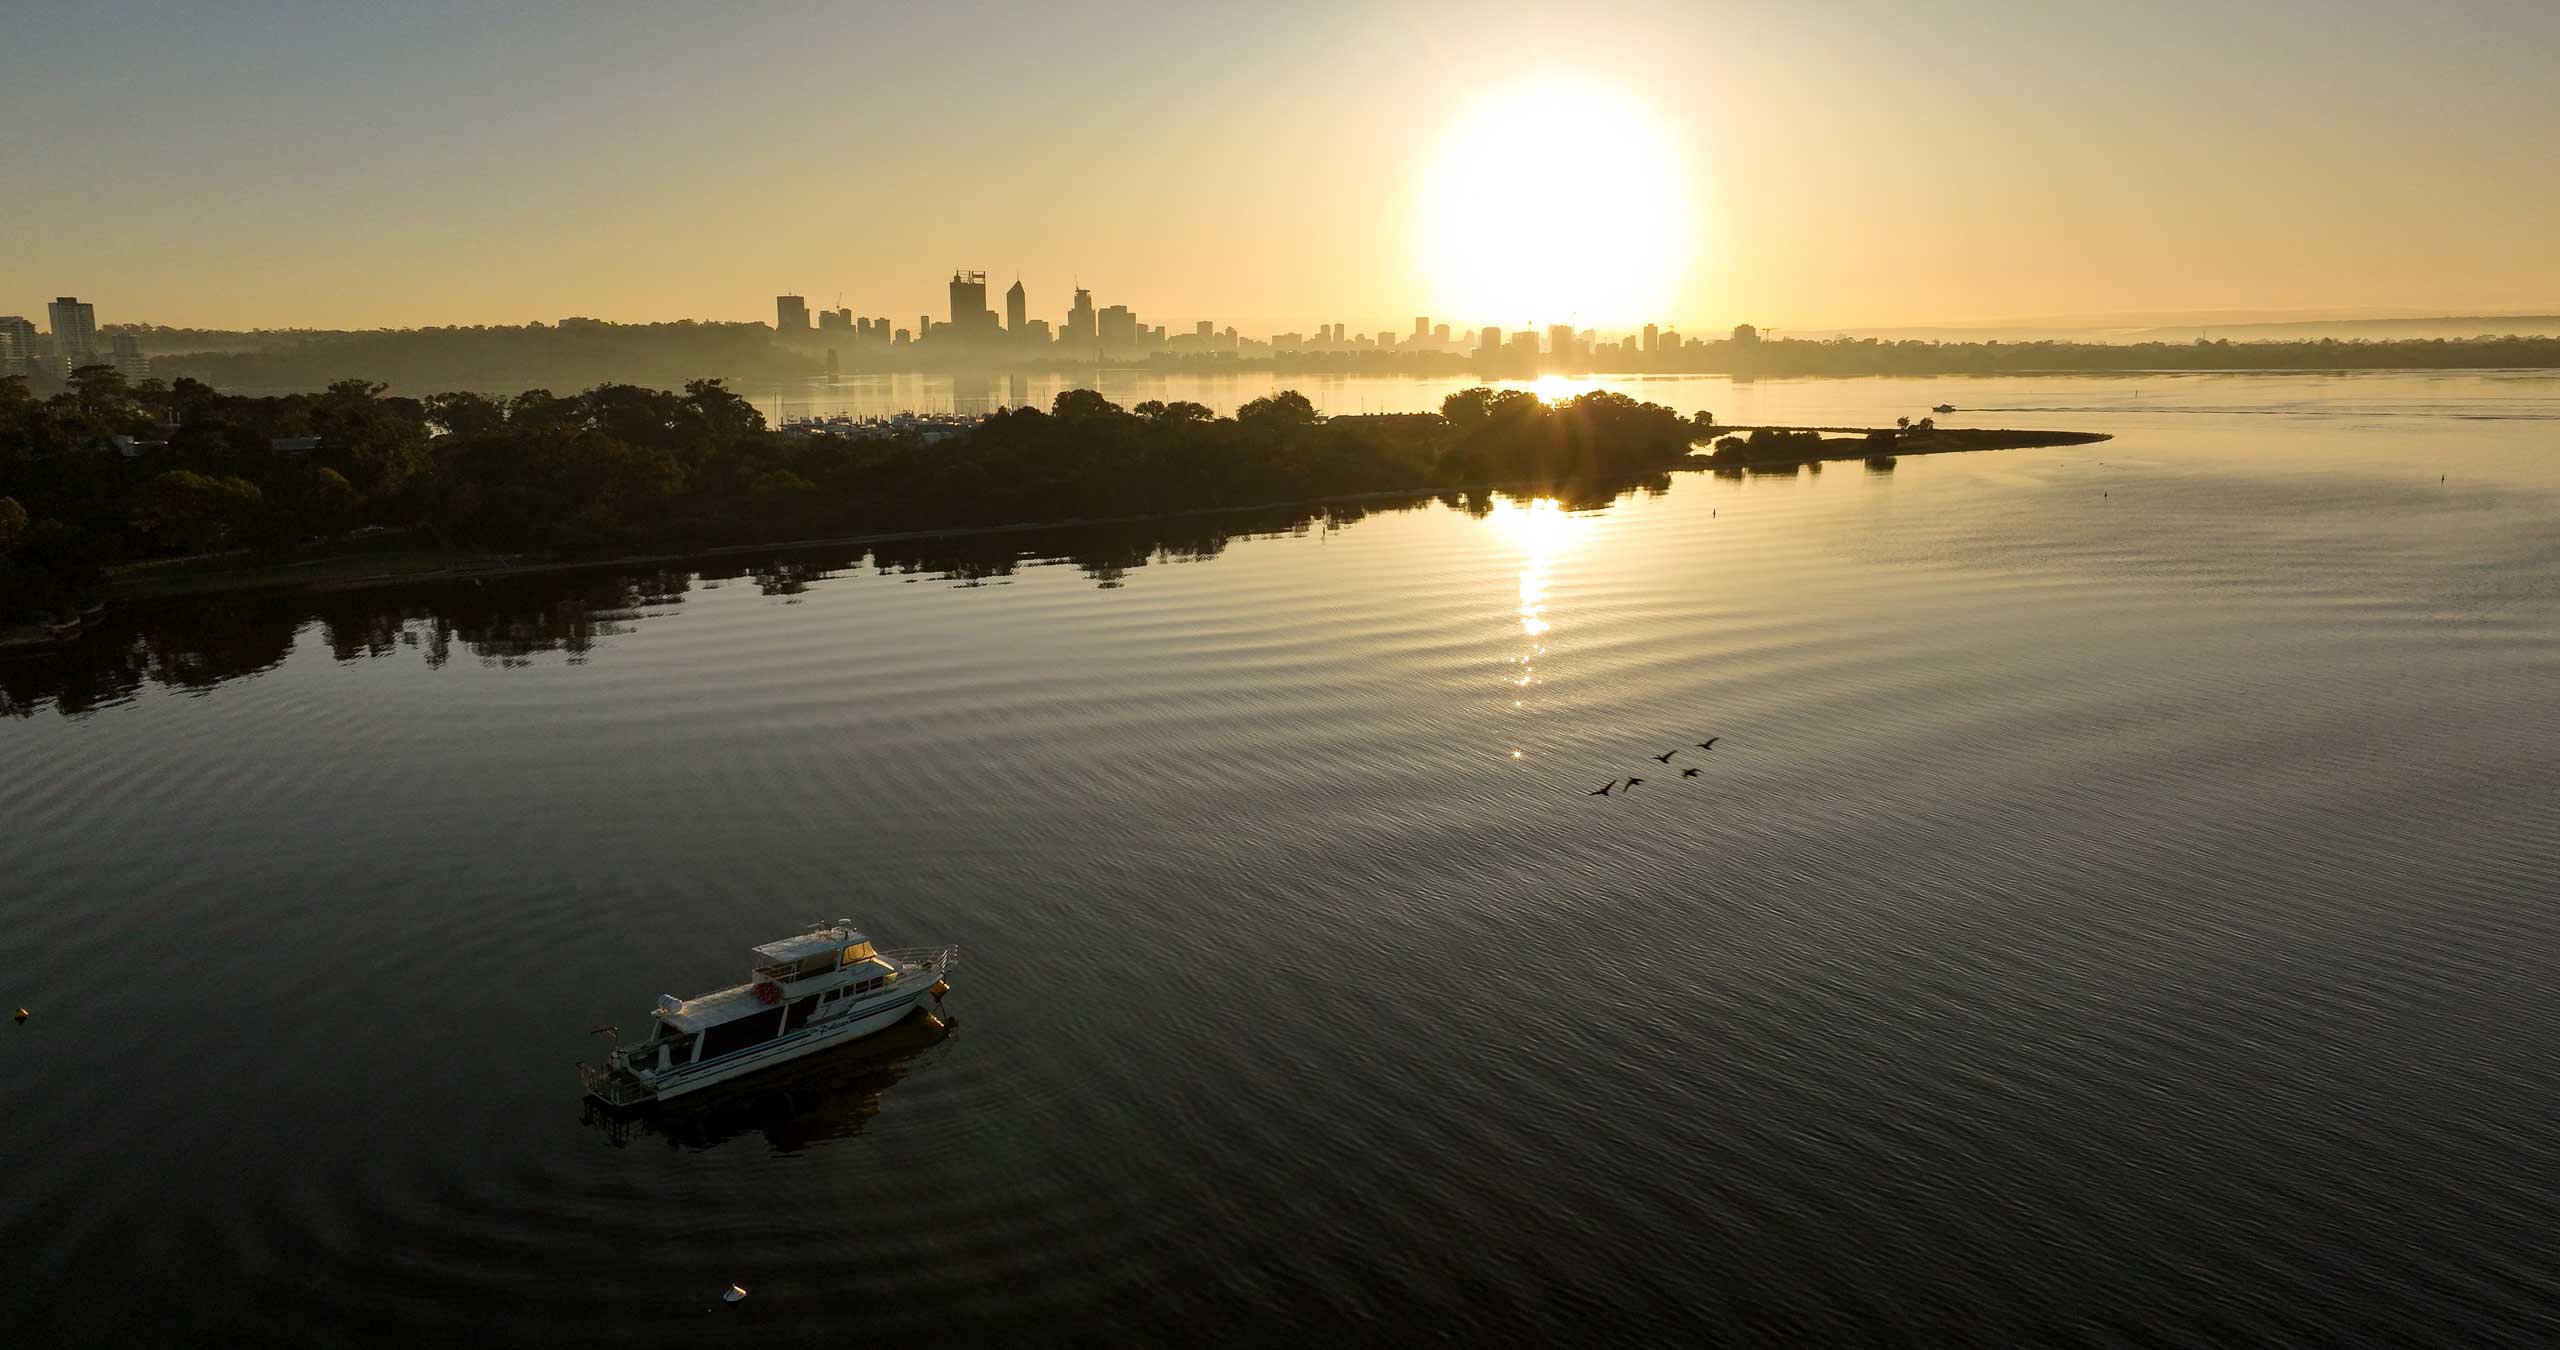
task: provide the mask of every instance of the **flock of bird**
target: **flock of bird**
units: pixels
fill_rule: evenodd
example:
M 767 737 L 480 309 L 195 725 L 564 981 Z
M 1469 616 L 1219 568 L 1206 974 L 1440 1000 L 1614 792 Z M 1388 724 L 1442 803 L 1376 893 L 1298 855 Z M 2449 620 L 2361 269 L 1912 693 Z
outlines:
M 1646 782 L 1644 778 L 1631 776 L 1622 781 L 1614 779 L 1586 795 L 1598 797 L 1610 796 L 1614 793 L 1621 795 Z M 1682 751 L 1679 747 L 1648 757 L 1668 767 L 1671 759 Z M 1695 745 L 1696 750 L 1709 751 L 1721 737 L 1717 735 Z M 1680 772 L 1682 778 L 1693 778 L 1701 775 L 1701 770 L 1695 767 L 1683 767 Z

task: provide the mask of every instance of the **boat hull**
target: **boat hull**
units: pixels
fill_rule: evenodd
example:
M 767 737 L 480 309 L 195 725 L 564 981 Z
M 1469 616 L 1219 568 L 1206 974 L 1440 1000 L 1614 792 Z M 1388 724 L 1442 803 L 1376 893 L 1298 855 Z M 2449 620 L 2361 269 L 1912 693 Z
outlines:
M 898 1025 L 921 1008 L 929 1009 L 934 1005 L 927 988 L 920 985 L 840 1018 L 811 1024 L 793 1032 L 706 1063 L 633 1076 L 652 1088 L 654 1100 L 665 1101 L 794 1061 L 806 1055 L 856 1041 Z M 589 1093 L 609 1102 L 601 1093 Z

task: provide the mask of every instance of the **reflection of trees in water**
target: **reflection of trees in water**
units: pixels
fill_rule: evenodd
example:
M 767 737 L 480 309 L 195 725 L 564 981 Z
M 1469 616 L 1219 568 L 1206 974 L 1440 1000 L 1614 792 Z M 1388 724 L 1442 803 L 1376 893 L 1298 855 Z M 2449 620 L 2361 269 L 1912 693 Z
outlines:
M 748 579 L 766 596 L 794 597 L 831 578 L 868 566 L 879 574 L 968 585 L 1003 581 L 1024 567 L 1071 566 L 1102 588 L 1116 588 L 1148 564 L 1213 561 L 1236 539 L 1347 529 L 1373 513 L 1441 505 L 1480 518 L 1490 510 L 1491 494 L 1455 492 L 1303 507 L 1279 507 L 1169 519 L 881 541 L 866 548 L 806 549 L 767 555 L 725 555 L 683 567 L 622 572 L 594 569 L 313 594 L 219 597 L 112 609 L 102 623 L 73 642 L 38 654 L 0 659 L 0 716 L 30 717 L 47 705 L 76 716 L 132 698 L 148 686 L 200 692 L 277 667 L 311 626 L 335 660 L 350 662 L 415 652 L 432 668 L 442 668 L 460 650 L 488 665 L 521 668 L 552 652 L 578 662 L 655 611 L 682 603 L 697 577 L 706 585 Z M 1561 493 L 1565 510 L 1599 510 L 1630 491 L 1664 492 L 1671 481 L 1664 473 L 1641 483 Z

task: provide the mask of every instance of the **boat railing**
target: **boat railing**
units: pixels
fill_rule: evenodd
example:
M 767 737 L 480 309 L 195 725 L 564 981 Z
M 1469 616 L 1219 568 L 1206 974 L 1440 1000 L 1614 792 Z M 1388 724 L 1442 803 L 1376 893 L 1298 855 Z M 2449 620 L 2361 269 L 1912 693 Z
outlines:
M 956 944 L 938 947 L 912 947 L 880 950 L 876 955 L 903 969 L 914 969 L 937 975 L 943 974 L 957 964 L 958 952 Z
M 657 1094 L 654 1088 L 626 1073 L 617 1072 L 610 1067 L 581 1062 L 579 1066 L 584 1085 L 590 1094 L 612 1106 L 631 1106 L 652 1098 Z

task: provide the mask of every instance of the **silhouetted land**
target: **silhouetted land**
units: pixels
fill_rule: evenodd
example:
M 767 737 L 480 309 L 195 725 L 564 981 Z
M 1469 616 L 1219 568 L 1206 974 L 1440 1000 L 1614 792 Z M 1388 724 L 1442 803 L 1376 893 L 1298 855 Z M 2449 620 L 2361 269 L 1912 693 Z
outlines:
M 2110 440 L 2109 434 L 2042 430 L 1982 429 L 1942 429 L 1925 419 L 1918 426 L 1890 429 L 1757 427 L 1731 427 L 1717 440 L 1708 460 L 1716 467 L 1788 465 L 1854 459 L 1887 461 L 1905 455 L 2078 445 Z M 1845 431 L 1850 435 L 1825 435 Z
M 627 325 L 599 323 L 350 331 L 221 331 L 129 326 L 164 378 L 189 377 L 231 390 L 318 390 L 354 371 L 401 392 L 434 389 L 584 388 L 607 382 L 669 387 L 707 374 L 749 388 L 802 383 L 826 372 L 828 346 L 836 346 L 840 372 L 1034 370 L 1069 372 L 1094 370 L 1098 354 L 1066 344 L 1000 351 L 954 346 L 867 347 L 808 338 L 784 340 L 764 324 L 687 322 Z M 1843 338 L 1828 340 L 1691 340 L 1674 350 L 1629 352 L 1608 344 L 1587 357 L 1355 349 L 1295 350 L 1242 359 L 1233 354 L 1111 353 L 1100 364 L 1158 370 L 1511 378 L 1561 371 L 1604 374 L 1693 373 L 1750 377 L 2474 368 L 2560 368 L 2560 338 L 2493 331 L 2470 339 L 2081 342 L 1972 342 Z
M 1712 419 L 1598 390 L 1553 405 L 1525 391 L 1460 390 L 1435 414 L 1323 417 L 1294 390 L 1251 401 L 1226 418 L 1199 404 L 1146 402 L 1125 410 L 1087 389 L 1062 392 L 1051 407 L 993 413 L 967 435 L 930 445 L 912 432 L 874 440 L 769 431 L 757 410 L 716 381 L 691 381 L 682 393 L 609 385 L 564 397 L 537 389 L 501 401 L 463 392 L 409 400 L 362 381 L 343 381 L 318 395 L 228 397 L 190 379 L 129 389 L 111 369 L 89 367 L 71 391 L 40 402 L 15 381 L 0 381 L 0 622 L 66 622 L 101 596 L 110 563 L 194 557 L 180 566 L 128 572 L 118 591 L 132 597 L 274 587 L 330 588 L 460 570 L 484 572 L 598 558 L 636 562 L 784 540 L 880 541 L 1045 522 L 1150 518 L 1386 494 L 1462 493 L 1490 486 L 1584 500 L 1666 482 L 1673 469 L 1704 466 L 1691 447 L 1714 431 Z M 2092 440 L 2064 432 L 1935 432 L 1926 422 L 1906 433 L 1885 429 L 1848 442 L 1770 427 L 1722 444 L 1715 462 L 1795 462 L 1901 449 L 1908 453 Z

